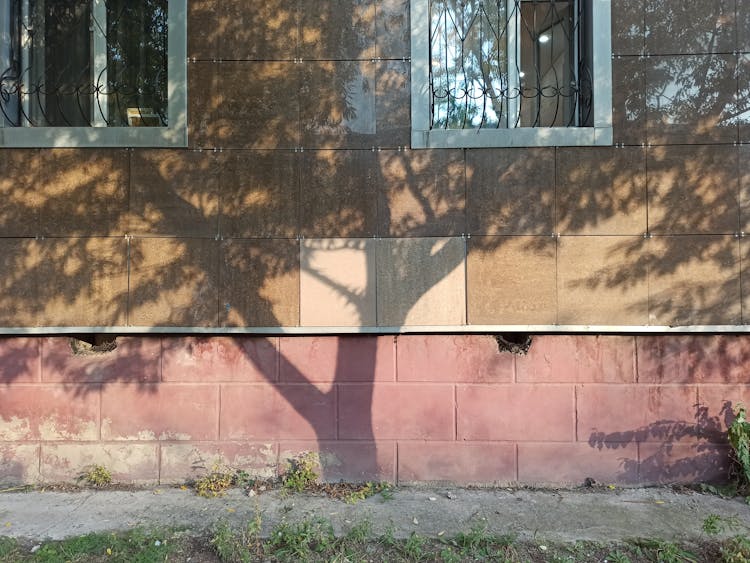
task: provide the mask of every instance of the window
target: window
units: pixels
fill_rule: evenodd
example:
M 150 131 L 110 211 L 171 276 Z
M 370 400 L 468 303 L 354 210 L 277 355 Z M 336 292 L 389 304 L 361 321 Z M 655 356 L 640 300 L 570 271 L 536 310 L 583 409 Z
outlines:
M 412 148 L 571 145 L 612 145 L 611 53 L 610 0 L 412 0 Z
M 0 146 L 186 146 L 186 0 L 0 0 Z

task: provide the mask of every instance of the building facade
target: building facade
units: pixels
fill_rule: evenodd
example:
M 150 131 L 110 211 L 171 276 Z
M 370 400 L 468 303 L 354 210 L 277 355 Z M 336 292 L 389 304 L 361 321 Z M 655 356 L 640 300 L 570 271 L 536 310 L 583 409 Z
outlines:
M 468 2 L 409 0 L 172 0 L 147 4 L 150 16 L 127 14 L 121 3 L 71 2 L 95 28 L 87 51 L 71 62 L 54 60 L 55 41 L 60 14 L 35 13 L 30 2 L 1 1 L 0 29 L 5 36 L 0 169 L 0 482 L 70 481 L 92 462 L 111 467 L 120 481 L 171 482 L 188 479 L 218 463 L 271 477 L 299 452 L 319 451 L 323 479 L 579 485 L 587 478 L 623 484 L 724 479 L 729 465 L 725 429 L 737 404 L 747 400 L 748 232 L 750 109 L 750 3 L 745 0 L 635 0 Z M 45 23 L 45 40 L 14 50 L 35 16 Z M 70 337 L 116 335 L 116 344 L 89 350 Z M 133 39 L 116 17 L 136 19 L 142 34 Z M 88 89 L 67 80 L 81 71 L 94 78 Z M 528 352 L 511 344 L 533 334 Z

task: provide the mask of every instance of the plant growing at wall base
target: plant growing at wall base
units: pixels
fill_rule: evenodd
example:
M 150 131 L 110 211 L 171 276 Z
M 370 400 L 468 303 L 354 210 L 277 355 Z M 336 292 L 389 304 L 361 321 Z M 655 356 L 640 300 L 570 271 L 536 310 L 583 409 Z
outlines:
M 747 489 L 750 484 L 750 422 L 747 421 L 745 407 L 740 404 L 735 411 L 735 418 L 729 427 L 728 432 L 729 441 L 733 449 L 734 458 L 741 471 L 740 477 L 742 488 Z
M 720 549 L 722 560 L 726 563 L 746 563 L 750 562 L 750 539 L 744 536 L 736 536 L 723 544 Z
M 316 469 L 319 465 L 318 456 L 311 452 L 307 452 L 300 455 L 289 460 L 287 464 L 287 470 L 282 479 L 282 484 L 285 490 L 295 492 L 301 492 L 317 481 L 319 476 Z
M 351 491 L 345 495 L 344 500 L 347 504 L 355 504 L 379 493 L 384 493 L 390 490 L 390 485 L 384 482 L 378 483 L 368 482 Z
M 99 488 L 107 486 L 112 483 L 112 474 L 107 468 L 101 465 L 91 465 L 83 474 L 79 476 L 78 480 L 83 482 L 89 486 Z

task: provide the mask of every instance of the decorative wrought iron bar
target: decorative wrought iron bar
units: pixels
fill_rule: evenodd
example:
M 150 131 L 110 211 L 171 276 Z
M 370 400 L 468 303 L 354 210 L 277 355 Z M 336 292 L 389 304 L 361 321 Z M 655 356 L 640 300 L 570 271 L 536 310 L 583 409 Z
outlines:
M 167 38 L 167 0 L 0 0 L 0 109 L 0 127 L 88 127 L 167 126 Z
M 575 127 L 592 125 L 591 31 L 587 29 L 587 16 L 591 10 L 591 0 L 431 0 L 429 9 L 430 19 L 430 69 L 431 125 L 433 129 L 467 129 L 533 127 Z

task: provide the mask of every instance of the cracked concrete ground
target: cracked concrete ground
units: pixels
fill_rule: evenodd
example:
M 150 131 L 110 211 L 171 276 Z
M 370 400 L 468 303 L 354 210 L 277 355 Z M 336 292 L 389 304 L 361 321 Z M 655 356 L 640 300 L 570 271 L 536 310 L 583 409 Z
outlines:
M 352 505 L 327 497 L 304 494 L 285 495 L 280 491 L 271 491 L 252 497 L 240 490 L 232 490 L 224 497 L 209 499 L 199 497 L 189 490 L 167 488 L 132 491 L 8 492 L 0 494 L 0 534 L 33 540 L 62 539 L 91 532 L 120 531 L 135 527 L 189 529 L 196 535 L 204 534 L 222 520 L 241 527 L 260 513 L 265 535 L 282 521 L 292 522 L 318 517 L 330 520 L 337 532 L 344 532 L 353 525 L 368 520 L 375 535 L 390 529 L 395 537 L 408 537 L 413 531 L 423 536 L 453 535 L 480 525 L 497 534 L 515 534 L 519 539 L 569 542 L 577 540 L 614 541 L 637 537 L 645 537 L 670 541 L 695 541 L 707 538 L 701 527 L 707 516 L 714 514 L 734 523 L 734 528 L 725 530 L 718 538 L 750 532 L 750 507 L 741 499 L 725 499 L 712 495 L 662 488 L 599 490 L 473 490 L 437 487 L 433 488 L 398 488 L 389 501 L 378 495 Z

